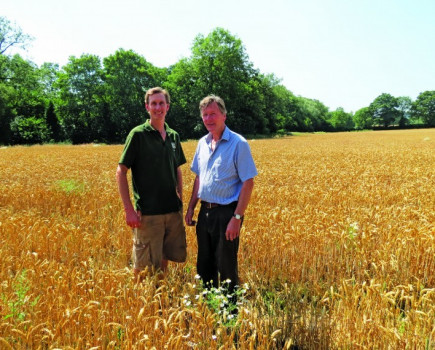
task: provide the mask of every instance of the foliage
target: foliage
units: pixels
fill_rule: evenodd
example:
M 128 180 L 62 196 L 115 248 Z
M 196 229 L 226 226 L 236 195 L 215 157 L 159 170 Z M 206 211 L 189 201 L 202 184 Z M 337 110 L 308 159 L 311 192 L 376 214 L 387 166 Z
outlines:
M 412 105 L 411 109 L 413 113 L 413 118 L 416 119 L 422 120 L 426 125 L 435 126 L 435 91 L 427 91 L 420 93 L 416 100 Z
M 219 94 L 225 101 L 228 113 L 227 124 L 233 130 L 245 135 L 256 135 L 285 134 L 292 132 L 336 131 L 394 126 L 403 127 L 413 123 L 430 126 L 435 124 L 431 106 L 432 92 L 428 91 L 421 94 L 421 98 L 414 102 L 407 96 L 395 97 L 389 94 L 381 94 L 366 109 L 362 109 L 353 116 L 342 109 L 331 111 L 320 101 L 295 95 L 280 83 L 280 79 L 272 74 L 263 74 L 254 67 L 241 40 L 223 28 L 215 28 L 207 35 L 199 34 L 194 38 L 190 56 L 181 59 L 169 68 L 158 68 L 134 51 L 121 49 L 102 59 L 94 55 L 84 54 L 79 57 L 71 56 L 67 64 L 63 67 L 47 62 L 38 67 L 18 54 L 9 55 L 11 48 L 24 49 L 32 39 L 18 27 L 13 25 L 4 16 L 0 18 L 0 144 L 8 144 L 51 141 L 81 143 L 95 142 L 112 143 L 122 143 L 133 127 L 144 122 L 147 117 L 143 99 L 146 89 L 155 86 L 161 86 L 167 89 L 171 96 L 171 104 L 167 119 L 168 124 L 179 132 L 182 139 L 198 138 L 206 132 L 199 114 L 198 105 L 200 100 L 208 94 Z M 33 127 L 32 133 L 41 131 L 39 136 L 19 135 L 16 123 L 26 120 L 34 126 L 39 119 L 44 120 L 48 129 Z
M 45 117 L 45 121 L 49 132 L 50 139 L 51 139 L 57 142 L 61 140 L 61 129 L 58 118 L 56 114 L 54 105 L 52 101 L 50 101 L 49 105 L 46 111 Z
M 1 103 L 0 112 L 0 123 L 4 128 L 0 137 L 0 142 L 6 143 L 11 142 L 12 135 L 11 130 L 11 122 L 18 116 L 29 118 L 43 119 L 44 117 L 46 102 L 44 95 L 39 84 L 39 79 L 38 68 L 33 64 L 24 60 L 18 54 L 11 57 L 0 56 L 3 60 L 2 71 L 1 73 L 6 80 L 2 83 L 0 81 L 0 99 Z M 43 140 L 45 136 L 41 134 L 37 139 Z M 17 142 L 20 138 L 14 140 Z
M 59 92 L 58 87 L 56 83 L 58 79 L 58 75 L 60 71 L 59 65 L 51 63 L 45 63 L 41 65 L 38 71 L 40 88 L 44 97 L 51 102 L 56 106 L 60 103 L 56 100 L 59 98 Z
M 373 119 L 375 125 L 382 125 L 385 127 L 387 127 L 394 123 L 394 122 L 400 115 L 398 108 L 398 100 L 390 94 L 384 93 L 379 96 L 370 104 L 369 108 L 372 115 Z
M 341 107 L 336 110 L 337 111 L 331 112 L 330 111 L 330 116 L 328 119 L 329 122 L 335 130 L 340 131 L 348 131 L 354 129 L 355 124 L 354 123 L 351 113 L 346 113 Z
M 373 116 L 369 108 L 370 107 L 364 107 L 355 112 L 355 113 L 353 117 L 354 125 L 355 123 L 355 128 L 360 130 L 364 129 L 368 129 L 372 128 L 373 124 Z
M 269 108 L 270 112 L 269 127 L 271 132 L 274 132 L 278 130 L 287 130 L 285 131 L 299 130 L 303 130 L 302 121 L 298 117 L 301 113 L 298 98 L 293 95 L 285 86 L 279 84 L 274 77 L 268 76 L 271 81 L 272 91 Z
M 327 131 L 332 129 L 331 126 L 327 120 L 328 112 L 328 108 L 324 104 L 317 100 L 300 97 L 298 101 L 299 107 L 297 118 L 300 122 L 302 126 L 300 131 Z
M 132 51 L 126 51 L 121 49 L 103 60 L 104 68 L 103 72 L 104 86 L 104 103 L 106 107 L 107 121 L 104 139 L 113 142 L 123 142 L 129 131 L 136 125 L 143 123 L 146 113 L 144 106 L 144 94 L 147 89 L 156 86 L 162 86 L 165 79 L 165 71 L 158 69 L 144 59 L 143 57 Z
M 80 181 L 72 179 L 60 179 L 62 180 L 57 180 L 54 184 L 56 188 L 66 193 L 67 194 L 78 194 L 82 193 L 85 189 L 85 184 Z
M 397 98 L 397 102 L 398 104 L 397 108 L 398 114 L 398 121 L 396 118 L 395 124 L 397 124 L 402 127 L 406 126 L 410 123 L 412 102 L 411 98 L 406 96 L 402 96 Z
M 10 22 L 6 17 L 0 16 L 0 144 L 10 143 L 12 135 L 10 124 L 15 117 L 19 114 L 23 114 L 24 110 L 19 107 L 33 101 L 26 101 L 30 94 L 34 98 L 38 99 L 38 95 L 37 91 L 32 91 L 35 87 L 33 80 L 33 74 L 29 71 L 34 67 L 29 63 L 24 61 L 19 55 L 14 55 L 12 59 L 8 53 L 12 48 L 17 49 L 25 49 L 32 40 L 32 37 L 24 33 L 20 27 Z M 28 116 L 35 116 L 35 113 Z
M 43 143 L 50 140 L 50 132 L 46 124 L 44 119 L 40 118 L 32 117 L 17 116 L 10 124 L 12 135 L 12 139 L 14 143 L 23 144 L 28 144 Z
M 5 320 L 11 318 L 13 322 L 19 323 L 23 322 L 36 305 L 40 297 L 40 295 L 32 300 L 28 293 L 30 289 L 30 285 L 26 277 L 26 270 L 22 270 L 16 277 L 12 283 L 12 287 L 14 296 L 9 300 L 5 293 L 2 296 L 3 301 L 6 303 L 8 310 L 3 318 Z
M 175 121 L 174 127 L 181 126 L 181 136 L 185 138 L 196 136 L 202 132 L 201 122 L 199 118 L 190 119 L 194 116 L 199 115 L 198 106 L 200 100 L 207 95 L 212 93 L 220 96 L 225 100 L 228 113 L 227 124 L 236 131 L 247 133 L 255 133 L 261 131 L 266 123 L 264 119 L 264 108 L 261 102 L 264 85 L 257 72 L 253 69 L 240 39 L 221 28 L 217 28 L 206 37 L 199 35 L 195 38 L 192 48 L 192 57 L 184 59 L 171 68 L 166 86 L 173 96 L 173 100 L 177 102 L 173 111 L 179 121 Z M 186 130 L 183 126 L 189 126 Z
M 0 144 L 8 144 L 11 140 L 11 134 L 10 123 L 16 114 L 12 106 L 9 102 L 13 93 L 13 88 L 4 84 L 0 84 Z
M 59 90 L 60 98 L 60 104 L 58 108 L 59 117 L 65 132 L 69 137 L 73 143 L 84 143 L 104 139 L 104 134 L 108 128 L 108 117 L 103 111 L 103 75 L 100 58 L 94 55 L 85 54 L 78 58 L 71 56 L 67 65 L 62 68 L 58 75 L 57 86 Z
M 167 118 L 168 123 L 179 132 L 182 139 L 197 138 L 204 134 L 205 129 L 203 125 L 198 107 L 201 97 L 204 93 L 199 87 L 199 80 L 195 69 L 190 59 L 183 58 L 169 69 L 167 80 L 163 85 L 171 93 L 171 106 Z
M 16 48 L 25 49 L 30 42 L 31 42 L 33 38 L 27 34 L 24 33 L 21 28 L 10 22 L 6 17 L 0 16 L 0 55 L 4 55 L 7 51 L 13 47 Z
M 247 303 L 246 296 L 249 286 L 247 283 L 237 288 L 231 293 L 230 293 L 228 289 L 230 282 L 229 280 L 222 282 L 221 286 L 206 288 L 200 280 L 200 276 L 196 274 L 195 278 L 200 282 L 194 285 L 195 295 L 185 294 L 183 300 L 184 305 L 188 307 L 200 307 L 201 303 L 205 303 L 216 316 L 216 321 L 218 325 L 222 325 L 228 328 L 236 327 L 239 308 L 245 307 Z

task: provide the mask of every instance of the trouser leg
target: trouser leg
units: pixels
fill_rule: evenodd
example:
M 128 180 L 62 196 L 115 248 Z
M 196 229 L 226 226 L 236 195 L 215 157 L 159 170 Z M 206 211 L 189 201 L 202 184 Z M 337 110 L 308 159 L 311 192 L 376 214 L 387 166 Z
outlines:
M 238 278 L 238 259 L 239 237 L 231 241 L 226 239 L 226 231 L 228 224 L 232 217 L 234 212 L 234 208 L 230 206 L 231 207 L 223 207 L 217 212 L 216 225 L 215 229 L 219 234 L 219 242 L 217 254 L 218 261 L 217 262 L 221 283 L 226 280 L 230 280 L 228 287 L 230 292 L 233 292 L 235 287 L 239 283 Z
M 214 236 L 210 230 L 209 216 L 210 212 L 201 207 L 198 217 L 198 222 L 196 228 L 198 252 L 197 259 L 197 271 L 205 285 L 217 287 L 218 283 L 218 272 L 216 254 L 216 250 L 219 240 Z
M 225 280 L 230 280 L 229 285 L 225 286 L 232 292 L 238 283 L 238 259 L 237 259 L 239 244 L 239 237 L 231 241 L 226 239 L 226 231 L 228 224 L 232 217 L 234 210 L 234 206 L 223 206 L 210 209 L 207 209 L 202 207 L 198 216 L 197 232 L 198 250 L 197 271 L 205 283 L 212 281 L 214 287 L 218 287 L 218 274 L 219 272 L 221 284 Z

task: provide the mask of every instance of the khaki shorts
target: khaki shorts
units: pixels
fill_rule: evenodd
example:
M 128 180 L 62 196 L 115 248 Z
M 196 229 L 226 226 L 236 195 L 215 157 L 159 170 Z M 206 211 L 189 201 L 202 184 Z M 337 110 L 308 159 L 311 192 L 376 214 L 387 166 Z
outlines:
M 137 228 L 133 229 L 134 236 L 133 243 L 133 251 L 132 255 L 135 269 L 142 270 L 146 267 L 153 267 L 156 269 L 160 268 L 162 259 L 170 260 L 176 262 L 185 262 L 187 254 L 186 239 L 186 234 L 184 226 L 182 212 L 182 211 L 159 215 L 143 215 L 141 218 L 141 226 Z

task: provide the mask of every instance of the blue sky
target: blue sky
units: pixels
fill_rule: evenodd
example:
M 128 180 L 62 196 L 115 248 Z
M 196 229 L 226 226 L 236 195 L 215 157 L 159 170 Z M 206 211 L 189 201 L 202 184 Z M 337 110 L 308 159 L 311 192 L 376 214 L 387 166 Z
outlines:
M 79 56 L 84 53 L 96 54 L 102 58 L 114 53 L 118 48 L 131 49 L 156 66 L 165 67 L 175 63 L 181 58 L 190 56 L 193 41 L 197 34 L 208 35 L 215 27 L 222 27 L 241 40 L 254 67 L 266 74 L 272 73 L 282 80 L 282 84 L 296 95 L 319 100 L 332 110 L 342 106 L 348 113 L 369 105 L 376 97 L 385 92 L 397 96 L 410 96 L 414 101 L 420 92 L 435 89 L 435 0 L 271 0 L 267 1 L 249 0 L 75 0 L 3 0 L 0 6 L 0 13 L 35 38 L 27 52 L 21 54 L 39 65 L 47 61 L 65 65 L 70 55 Z

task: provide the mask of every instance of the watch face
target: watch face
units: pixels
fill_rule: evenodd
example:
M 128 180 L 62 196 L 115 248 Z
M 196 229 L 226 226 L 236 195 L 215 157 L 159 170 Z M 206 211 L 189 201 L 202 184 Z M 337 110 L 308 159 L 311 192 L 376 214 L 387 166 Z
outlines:
M 237 219 L 240 220 L 241 218 L 242 217 L 238 214 L 234 214 L 233 216 Z

